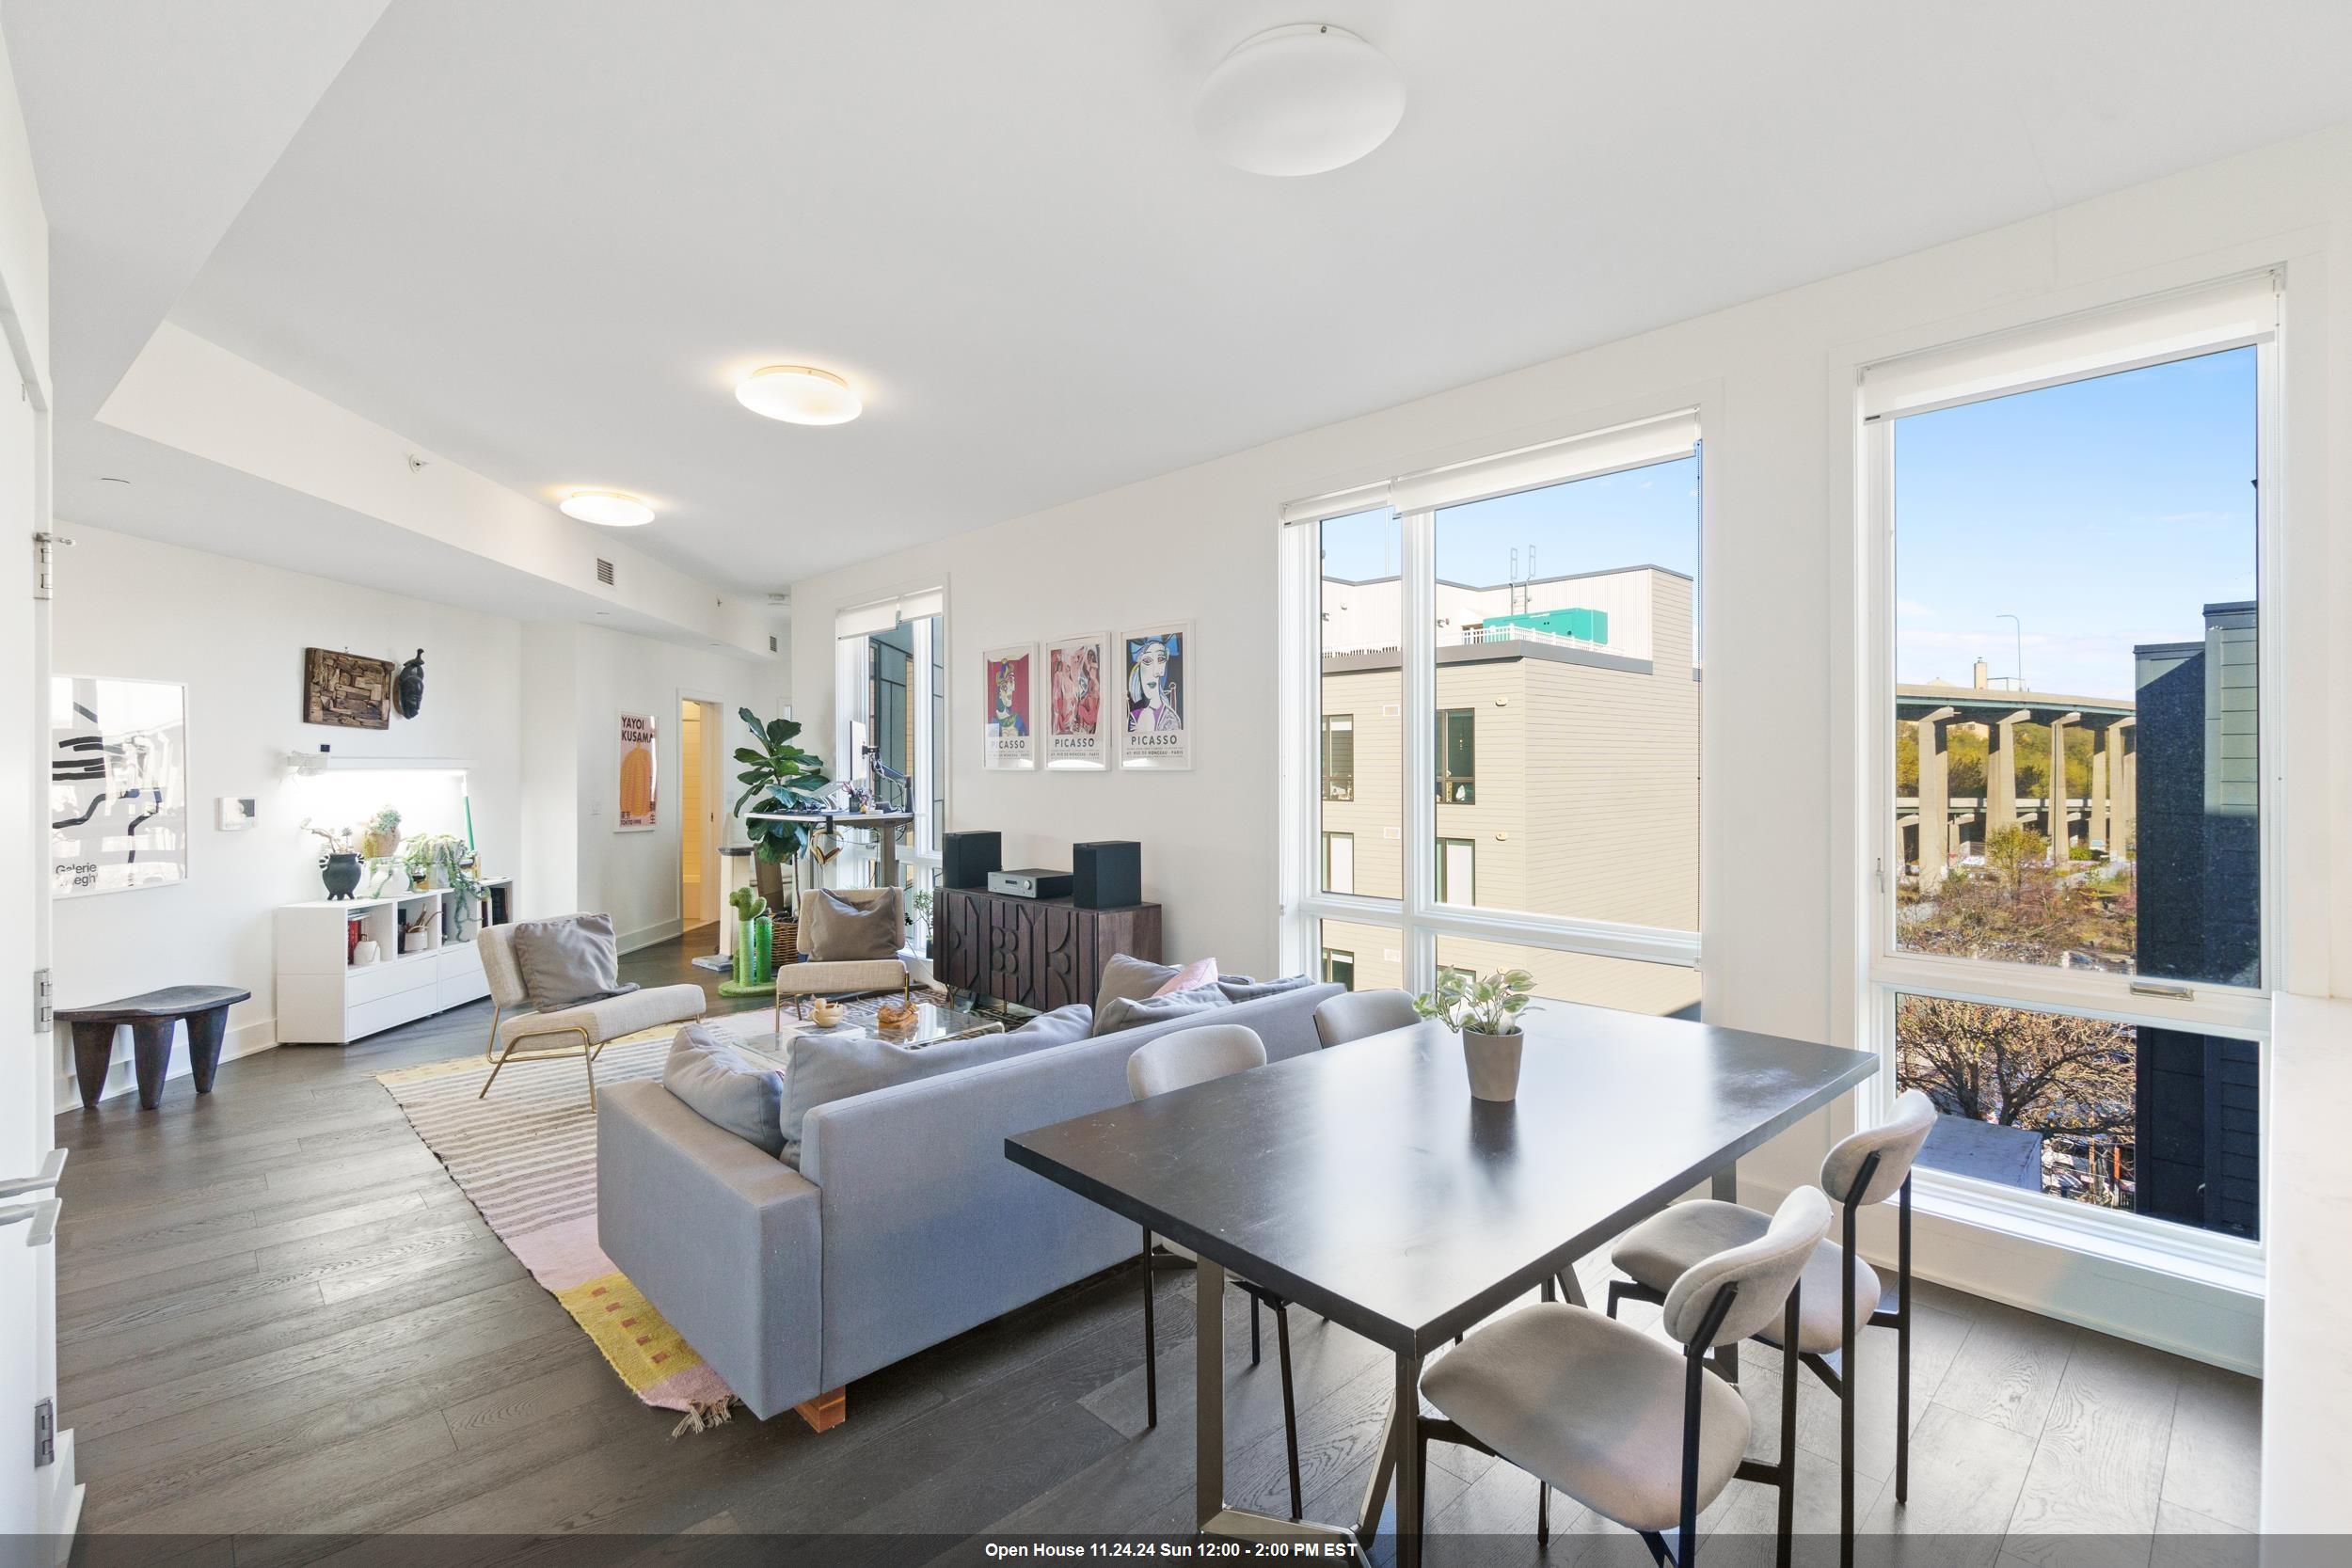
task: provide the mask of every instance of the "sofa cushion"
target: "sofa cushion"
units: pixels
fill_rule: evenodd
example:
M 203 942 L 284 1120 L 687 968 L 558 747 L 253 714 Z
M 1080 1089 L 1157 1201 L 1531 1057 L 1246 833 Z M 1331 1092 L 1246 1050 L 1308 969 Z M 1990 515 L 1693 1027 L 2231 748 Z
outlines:
M 1027 1050 L 1041 1050 L 1084 1039 L 1089 1037 L 1094 1010 L 1087 1004 L 1072 1004 L 1033 1017 L 1010 1032 L 1011 1036 L 1025 1040 Z
M 854 901 L 828 889 L 814 889 L 803 896 L 797 944 L 803 958 L 821 962 L 893 959 L 906 938 L 899 894 L 894 888 L 868 893 Z
M 1091 1034 L 1097 1037 L 1132 1029 L 1169 1022 L 1227 1008 L 1233 1005 L 1213 984 L 1188 990 L 1138 999 L 1120 998 L 1098 1009 Z
M 1094 1004 L 1098 1023 L 1097 1034 L 1104 1032 L 1098 1026 L 1103 1011 L 1116 1001 L 1122 999 L 1140 1000 L 1152 996 L 1178 974 L 1178 966 L 1165 965 L 1122 954 L 1114 955 L 1105 964 L 1101 976 Z
M 1051 1027 L 990 1034 L 913 1047 L 869 1037 L 860 1032 L 834 1034 L 805 1033 L 790 1041 L 786 1072 L 782 1158 L 798 1168 L 803 1119 L 813 1108 L 876 1090 L 1031 1053 L 1064 1044 L 1073 1022 L 1061 1016 L 1073 1010 L 1065 1008 L 1034 1021 L 1041 1024 L 1054 1021 Z
M 1258 982 L 1247 976 L 1221 975 L 1216 982 L 1217 988 L 1227 1000 L 1237 1005 L 1278 995 L 1319 983 L 1311 975 L 1298 974 Z
M 784 1148 L 782 1118 L 784 1097 L 783 1074 L 750 1059 L 707 1026 L 695 1022 L 680 1029 L 664 1064 L 661 1082 L 671 1093 L 708 1122 L 776 1156 Z
M 610 914 L 583 913 L 555 919 L 517 923 L 512 940 L 516 968 L 532 1003 L 539 1011 L 549 1012 L 637 990 L 635 983 L 622 984 L 617 975 L 617 948 Z
M 1162 996 L 1215 985 L 1220 977 L 1216 960 L 1212 958 L 1194 961 L 1182 967 L 1177 974 L 1162 984 L 1152 994 Z

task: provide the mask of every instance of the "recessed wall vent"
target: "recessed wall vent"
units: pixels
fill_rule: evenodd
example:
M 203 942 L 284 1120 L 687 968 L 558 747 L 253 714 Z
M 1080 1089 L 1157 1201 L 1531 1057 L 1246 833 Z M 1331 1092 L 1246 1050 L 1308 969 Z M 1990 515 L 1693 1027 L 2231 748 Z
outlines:
M 612 562 L 599 558 L 596 562 L 596 579 L 601 585 L 612 586 L 615 581 L 615 569 Z
M 779 639 L 771 633 L 768 638 L 769 650 L 772 654 L 779 652 Z

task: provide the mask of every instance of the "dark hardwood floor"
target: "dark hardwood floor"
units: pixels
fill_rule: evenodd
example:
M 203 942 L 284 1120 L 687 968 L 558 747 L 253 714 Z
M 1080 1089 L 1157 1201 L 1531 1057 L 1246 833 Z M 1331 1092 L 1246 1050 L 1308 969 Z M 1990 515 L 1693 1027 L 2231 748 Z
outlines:
M 641 1405 L 459 1194 L 372 1074 L 481 1050 L 489 1013 L 484 1003 L 343 1048 L 281 1048 L 224 1065 L 211 1097 L 176 1079 L 154 1113 L 127 1098 L 59 1115 L 57 1139 L 71 1148 L 58 1246 L 61 1401 L 87 1488 L 82 1560 L 477 1562 L 514 1549 L 513 1535 L 565 1532 L 572 1542 L 527 1549 L 545 1560 L 706 1560 L 645 1536 L 768 1535 L 746 1561 L 805 1556 L 811 1561 L 980 1560 L 968 1537 L 1035 1539 L 1053 1532 L 1180 1534 L 1188 1528 L 1192 1453 L 1189 1276 L 1163 1278 L 1161 1426 L 1144 1431 L 1138 1287 L 1125 1269 L 1089 1282 L 852 1385 L 846 1425 L 819 1436 L 791 1415 L 672 1438 L 675 1416 Z M 2249 1561 L 2256 1499 L 2258 1383 L 1929 1285 L 1917 1316 L 1911 1502 L 1892 1503 L 1892 1336 L 1866 1335 L 1858 1497 L 1867 1528 L 1935 1536 L 1937 1561 Z M 1378 1439 L 1391 1373 L 1373 1346 L 1301 1312 L 1295 1326 L 1305 1490 L 1311 1517 L 1350 1517 Z M 1535 1552 L 1534 1482 L 1509 1467 L 1440 1447 L 1428 1496 L 1431 1526 L 1482 1560 L 1565 1562 L 1628 1538 L 1555 1498 L 1552 1550 Z M 1279 1513 L 1287 1490 L 1274 1361 L 1248 1366 L 1245 1302 L 1235 1293 L 1228 1405 L 1231 1496 Z M 1800 1529 L 1835 1530 L 1836 1407 L 1806 1379 L 1801 1428 Z M 1723 1540 L 1772 1528 L 1771 1494 L 1737 1484 L 1708 1516 Z M 676 941 L 628 957 L 623 974 L 646 984 L 695 978 L 729 1009 Z M 1742 1354 L 1752 1400 L 1774 1398 L 1775 1358 L 1754 1347 Z M 1757 1422 L 1759 1452 L 1773 1441 L 1777 1417 Z

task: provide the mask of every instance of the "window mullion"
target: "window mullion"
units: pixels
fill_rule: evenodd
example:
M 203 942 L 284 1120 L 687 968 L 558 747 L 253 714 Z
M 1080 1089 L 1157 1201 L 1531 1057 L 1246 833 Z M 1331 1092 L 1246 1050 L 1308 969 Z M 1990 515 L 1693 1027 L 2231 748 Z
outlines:
M 1436 879 L 1434 864 L 1436 816 L 1435 544 L 1434 512 L 1423 510 L 1404 515 L 1401 519 L 1400 662 L 1401 786 L 1406 986 L 1420 991 L 1435 984 L 1435 938 L 1426 922 L 1435 909 Z

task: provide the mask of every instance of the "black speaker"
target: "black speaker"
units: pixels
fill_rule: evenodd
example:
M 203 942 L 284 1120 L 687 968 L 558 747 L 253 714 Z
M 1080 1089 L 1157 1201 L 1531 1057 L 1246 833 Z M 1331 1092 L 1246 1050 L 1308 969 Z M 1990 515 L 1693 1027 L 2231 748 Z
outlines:
M 1141 903 L 1139 843 L 1132 841 L 1107 841 L 1073 845 L 1073 902 L 1080 908 L 1122 908 Z
M 984 889 L 989 873 L 1002 869 L 1001 833 L 994 831 L 979 832 L 950 832 L 944 834 L 943 858 L 943 881 L 947 889 Z

